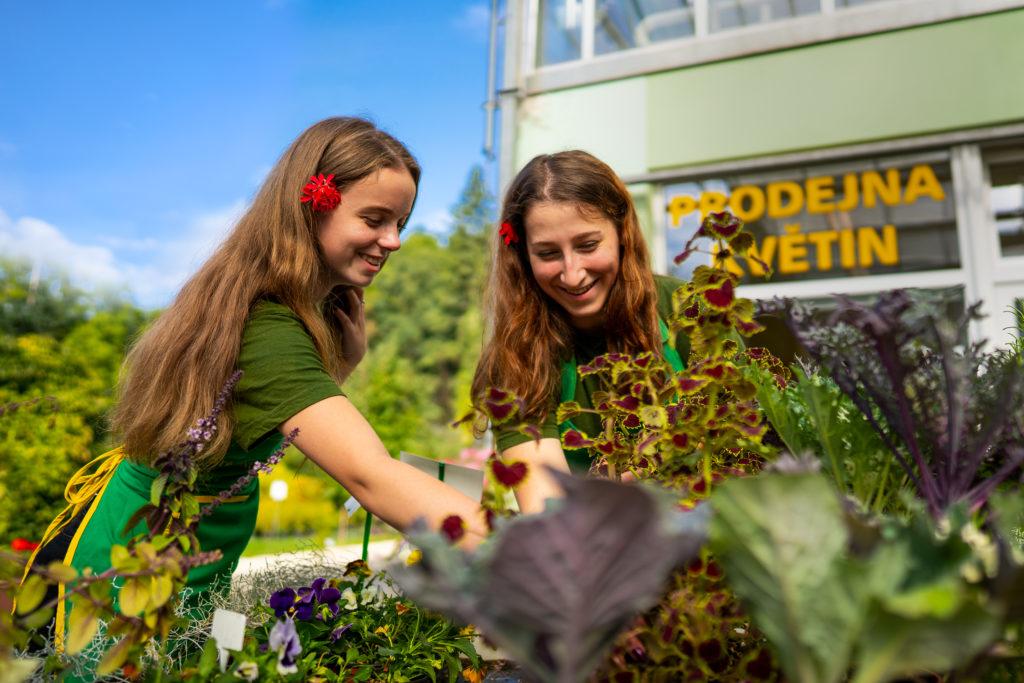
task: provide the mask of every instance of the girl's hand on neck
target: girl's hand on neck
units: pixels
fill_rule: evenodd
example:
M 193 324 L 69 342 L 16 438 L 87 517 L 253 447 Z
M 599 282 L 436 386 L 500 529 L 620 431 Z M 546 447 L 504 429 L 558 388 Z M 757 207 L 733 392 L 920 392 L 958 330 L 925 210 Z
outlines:
M 363 297 L 364 293 L 362 288 L 353 286 L 339 285 L 332 290 L 329 296 L 329 301 L 332 309 L 342 328 L 341 350 L 348 374 L 356 367 L 366 354 L 367 348 L 367 340 L 365 316 Z

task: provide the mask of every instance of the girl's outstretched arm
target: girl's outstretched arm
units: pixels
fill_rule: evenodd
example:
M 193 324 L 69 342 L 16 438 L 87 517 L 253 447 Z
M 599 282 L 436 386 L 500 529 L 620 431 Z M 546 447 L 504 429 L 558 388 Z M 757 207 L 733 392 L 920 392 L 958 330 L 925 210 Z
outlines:
M 324 399 L 304 409 L 283 423 L 279 428 L 284 434 L 299 429 L 295 446 L 336 480 L 370 512 L 399 530 L 406 530 L 417 517 L 424 517 L 431 528 L 438 529 L 448 515 L 459 515 L 466 524 L 466 533 L 459 545 L 465 548 L 475 547 L 488 532 L 480 504 L 455 489 L 411 466 L 391 457 L 371 426 L 346 397 L 336 396 Z
M 531 514 L 543 511 L 546 499 L 564 496 L 562 489 L 544 467 L 544 465 L 568 473 L 569 468 L 559 440 L 552 438 L 543 438 L 538 441 L 531 440 L 508 448 L 500 454 L 504 462 L 523 461 L 528 465 L 528 474 L 525 480 L 516 487 L 515 493 L 521 514 Z

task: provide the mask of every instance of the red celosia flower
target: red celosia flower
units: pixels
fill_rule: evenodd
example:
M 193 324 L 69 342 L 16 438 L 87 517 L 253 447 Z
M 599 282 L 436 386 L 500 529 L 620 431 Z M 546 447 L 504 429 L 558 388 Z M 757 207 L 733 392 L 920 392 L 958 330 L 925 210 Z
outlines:
M 518 242 L 518 236 L 514 228 L 508 221 L 501 223 L 499 234 L 504 240 L 505 246 L 510 246 L 514 243 Z
M 39 544 L 20 537 L 14 539 L 11 543 L 11 549 L 17 552 L 33 551 L 38 548 Z
M 465 535 L 465 524 L 461 517 L 457 515 L 450 515 L 443 520 L 441 527 L 441 532 L 448 538 L 450 542 L 455 543 Z
M 311 176 L 310 180 L 303 189 L 303 194 L 300 201 L 304 203 L 312 202 L 313 211 L 325 212 L 333 210 L 341 201 L 341 196 L 333 183 L 334 174 L 326 175 L 320 174 L 315 176 Z
M 491 470 L 498 482 L 507 487 L 515 487 L 524 479 L 528 471 L 527 464 L 521 461 L 512 462 L 508 466 L 496 458 L 491 461 Z

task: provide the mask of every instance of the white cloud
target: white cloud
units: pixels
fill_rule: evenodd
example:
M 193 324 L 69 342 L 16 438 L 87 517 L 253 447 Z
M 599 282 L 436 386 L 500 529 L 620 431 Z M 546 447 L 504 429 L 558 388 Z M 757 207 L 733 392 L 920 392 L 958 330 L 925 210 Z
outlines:
M 188 221 L 177 235 L 168 239 L 152 236 L 133 238 L 98 236 L 93 244 L 78 243 L 71 240 L 57 227 L 37 218 L 25 217 L 13 220 L 0 210 L 0 253 L 27 259 L 38 267 L 65 274 L 77 285 L 90 290 L 126 288 L 139 304 L 146 307 L 160 307 L 169 303 L 177 290 L 223 239 L 245 209 L 245 202 L 239 200 L 226 207 L 200 215 Z
M 439 209 L 429 213 L 421 218 L 415 221 L 416 227 L 422 227 L 424 232 L 437 236 L 442 236 L 447 235 L 451 228 L 452 219 L 449 211 Z
M 123 279 L 112 251 L 108 247 L 77 244 L 68 239 L 58 228 L 42 220 L 30 217 L 24 217 L 14 221 L 0 210 L 0 253 L 25 259 L 40 267 L 46 267 L 66 274 L 73 280 L 88 286 L 107 286 L 119 284 Z
M 489 30 L 490 16 L 490 9 L 489 4 L 482 2 L 475 2 L 464 7 L 461 12 L 453 21 L 455 27 L 460 30 L 471 35 L 476 38 L 483 40 L 487 38 Z

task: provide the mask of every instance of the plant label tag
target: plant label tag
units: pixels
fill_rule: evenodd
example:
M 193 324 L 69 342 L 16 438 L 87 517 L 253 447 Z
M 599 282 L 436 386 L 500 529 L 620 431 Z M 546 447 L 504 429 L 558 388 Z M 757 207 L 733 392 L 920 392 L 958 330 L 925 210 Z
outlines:
M 216 641 L 221 672 L 225 670 L 228 657 L 228 650 L 241 650 L 243 646 L 246 616 L 240 613 L 229 610 L 217 608 L 214 612 L 210 635 Z
M 360 509 L 361 505 L 357 499 L 353 496 L 350 496 L 343 505 L 347 513 L 350 517 L 357 511 Z

